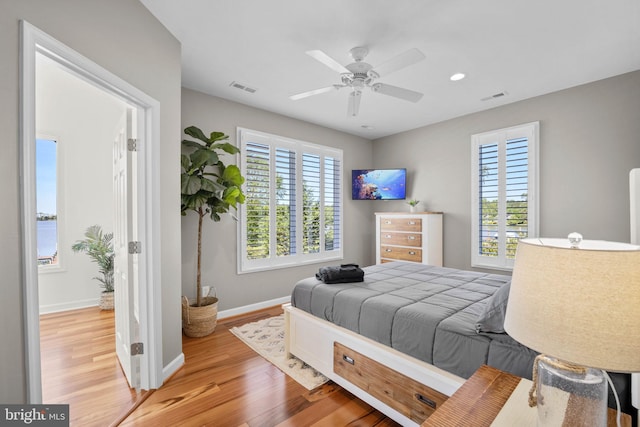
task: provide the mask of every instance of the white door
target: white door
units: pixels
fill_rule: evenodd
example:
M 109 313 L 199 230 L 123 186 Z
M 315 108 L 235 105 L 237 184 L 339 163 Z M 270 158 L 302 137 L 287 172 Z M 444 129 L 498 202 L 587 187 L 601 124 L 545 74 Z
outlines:
M 135 344 L 140 342 L 139 287 L 139 259 L 137 216 L 137 153 L 135 149 L 136 121 L 136 111 L 128 107 L 119 124 L 114 142 L 113 152 L 114 202 L 114 250 L 115 254 L 114 273 L 115 321 L 116 337 L 116 352 L 130 387 L 140 389 L 140 355 L 141 345 Z

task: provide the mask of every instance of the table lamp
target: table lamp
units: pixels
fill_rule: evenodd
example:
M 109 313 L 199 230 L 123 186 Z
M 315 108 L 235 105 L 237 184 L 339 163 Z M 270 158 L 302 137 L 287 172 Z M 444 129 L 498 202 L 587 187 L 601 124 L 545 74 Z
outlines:
M 583 240 L 579 234 L 573 232 L 568 239 L 521 239 L 518 244 L 504 326 L 507 333 L 520 343 L 542 354 L 534 364 L 534 380 L 537 405 L 537 426 L 564 425 L 605 426 L 607 409 L 607 382 L 603 371 L 628 372 L 640 372 L 640 246 L 613 242 Z

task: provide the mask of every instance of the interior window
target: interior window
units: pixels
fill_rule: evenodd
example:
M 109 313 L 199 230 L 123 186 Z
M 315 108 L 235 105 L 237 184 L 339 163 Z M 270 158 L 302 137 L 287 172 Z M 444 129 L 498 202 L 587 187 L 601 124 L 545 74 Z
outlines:
M 58 190 L 57 186 L 58 176 L 57 164 L 58 154 L 58 145 L 56 140 L 50 139 L 36 139 L 36 187 L 37 225 L 37 236 L 38 266 L 44 266 L 59 265 L 58 240 L 58 220 L 57 197 Z

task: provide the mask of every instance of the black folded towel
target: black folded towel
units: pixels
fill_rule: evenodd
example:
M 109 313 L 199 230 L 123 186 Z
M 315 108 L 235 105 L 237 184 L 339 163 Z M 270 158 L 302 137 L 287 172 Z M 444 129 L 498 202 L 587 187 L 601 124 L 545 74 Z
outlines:
M 316 278 L 328 284 L 355 282 L 362 282 L 364 279 L 364 271 L 355 264 L 344 264 L 337 266 L 321 267 L 316 275 Z

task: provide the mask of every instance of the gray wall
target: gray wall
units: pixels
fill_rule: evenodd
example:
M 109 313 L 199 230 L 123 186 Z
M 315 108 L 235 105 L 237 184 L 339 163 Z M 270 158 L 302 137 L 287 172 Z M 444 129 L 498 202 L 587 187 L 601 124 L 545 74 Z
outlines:
M 640 166 L 640 71 L 623 75 L 553 93 L 387 137 L 374 141 L 374 163 L 376 167 L 406 166 L 412 179 L 408 186 L 409 195 L 423 201 L 421 207 L 444 212 L 445 266 L 470 269 L 471 186 L 470 169 L 470 138 L 472 134 L 534 121 L 540 121 L 540 235 L 548 237 L 562 237 L 573 231 L 581 232 L 585 238 L 629 242 L 630 223 L 628 174 L 631 169 Z M 407 209 L 399 202 L 394 202 L 394 210 Z
M 224 132 L 230 136 L 230 142 L 237 146 L 236 129 L 242 127 L 318 144 L 341 148 L 344 152 L 343 180 L 345 187 L 344 208 L 344 260 L 366 265 L 374 262 L 370 250 L 373 245 L 374 226 L 371 203 L 350 201 L 350 174 L 352 168 L 367 167 L 372 164 L 372 148 L 369 140 L 286 117 L 187 89 L 182 90 L 182 129 L 192 125 L 198 126 L 207 134 L 214 130 Z M 322 264 L 317 264 L 237 275 L 237 232 L 236 223 L 228 214 L 218 223 L 206 218 L 203 227 L 203 265 L 202 270 L 203 286 L 215 286 L 220 299 L 219 308 L 223 310 L 288 296 L 295 282 L 305 277 L 312 276 Z M 197 215 L 192 212 L 182 219 L 182 282 L 184 295 L 195 297 Z M 227 163 L 236 163 L 233 159 Z
M 101 1 L 95 0 L 2 0 L 0 23 L 0 126 L 2 130 L 0 165 L 0 195 L 3 201 L 0 217 L 0 268 L 1 274 L 0 324 L 6 327 L 0 328 L 0 365 L 0 403 L 23 403 L 26 398 L 26 384 L 22 290 L 22 245 L 20 205 L 19 110 L 19 20 L 24 19 L 130 83 L 161 103 L 161 136 L 160 159 L 161 177 L 160 212 L 153 213 L 161 218 L 162 271 L 163 353 L 165 365 L 181 354 L 180 307 L 180 275 L 179 157 L 180 123 L 180 44 L 138 1 L 124 0 Z

